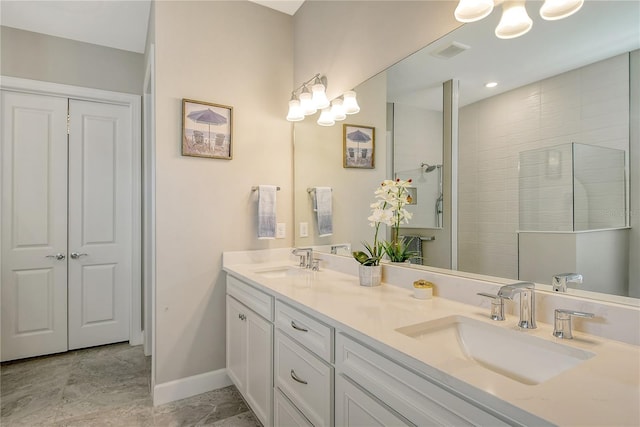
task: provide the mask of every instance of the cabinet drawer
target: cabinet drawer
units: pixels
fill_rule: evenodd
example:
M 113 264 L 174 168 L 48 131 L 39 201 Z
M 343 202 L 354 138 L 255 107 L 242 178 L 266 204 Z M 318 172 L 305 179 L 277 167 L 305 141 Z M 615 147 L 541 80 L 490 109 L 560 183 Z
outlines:
M 333 368 L 322 361 L 280 331 L 276 331 L 275 344 L 275 364 L 274 368 L 275 384 L 314 426 L 331 426 L 333 419 Z
M 381 427 L 414 426 L 391 411 L 382 403 L 375 400 L 348 379 L 341 375 L 337 375 L 335 387 L 336 398 L 335 405 L 335 425 L 348 427 L 353 426 Z
M 346 376 L 414 424 L 422 426 L 428 425 L 439 426 L 467 426 L 478 425 L 507 426 L 507 423 L 462 399 L 402 366 L 390 360 L 342 334 L 337 334 L 336 339 L 336 372 Z
M 298 410 L 279 389 L 276 388 L 274 396 L 274 426 L 279 427 L 314 427 Z
M 333 328 L 328 326 L 292 307 L 277 300 L 276 305 L 275 323 L 278 328 L 296 340 L 305 347 L 313 352 L 327 362 L 332 362 L 333 358 Z
M 273 297 L 245 283 L 230 275 L 227 275 L 227 293 L 261 316 L 270 321 L 273 321 L 273 313 L 274 301 Z

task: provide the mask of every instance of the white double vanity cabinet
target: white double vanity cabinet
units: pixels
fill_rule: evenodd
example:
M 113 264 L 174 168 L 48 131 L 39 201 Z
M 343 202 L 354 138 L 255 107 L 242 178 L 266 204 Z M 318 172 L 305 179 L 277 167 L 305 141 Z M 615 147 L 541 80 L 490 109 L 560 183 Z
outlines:
M 435 385 L 411 370 L 390 360 L 382 353 L 372 349 L 334 327 L 305 313 L 305 307 L 283 301 L 229 274 L 227 280 L 227 373 L 264 426 L 345 426 L 456 425 L 510 425 L 503 420 Z
M 554 390 L 559 387 L 551 379 L 545 384 L 524 384 L 488 371 L 461 368 L 456 359 L 439 354 L 447 349 L 411 345 L 411 339 L 399 335 L 397 325 L 410 324 L 421 316 L 447 316 L 454 310 L 457 316 L 476 316 L 482 323 L 488 314 L 484 307 L 475 307 L 438 297 L 430 301 L 415 300 L 410 290 L 384 284 L 376 289 L 357 286 L 357 277 L 337 271 L 310 272 L 282 262 L 230 263 L 225 258 L 224 269 L 227 273 L 226 309 L 227 373 L 263 426 L 465 426 L 538 426 L 572 424 L 568 420 L 583 424 L 582 420 L 592 420 L 594 425 L 604 425 L 601 419 L 610 420 L 612 425 L 622 425 L 612 417 L 619 417 L 622 423 L 637 421 L 632 404 L 638 396 L 638 385 L 626 383 L 629 366 L 637 371 L 638 346 L 619 343 L 601 353 L 602 358 L 617 357 L 622 370 L 605 379 L 598 377 L 609 368 L 600 361 L 570 375 L 557 375 L 570 383 L 560 387 L 557 394 L 570 400 L 557 399 Z M 583 401 L 583 393 L 594 398 L 593 402 Z M 593 386 L 598 388 L 593 392 L 583 390 Z M 596 415 L 579 413 L 578 408 Z M 578 414 L 562 413 L 562 408 Z M 594 347 L 605 348 L 599 341 Z M 551 335 L 547 329 L 539 334 Z M 599 390 L 604 384 L 609 390 Z

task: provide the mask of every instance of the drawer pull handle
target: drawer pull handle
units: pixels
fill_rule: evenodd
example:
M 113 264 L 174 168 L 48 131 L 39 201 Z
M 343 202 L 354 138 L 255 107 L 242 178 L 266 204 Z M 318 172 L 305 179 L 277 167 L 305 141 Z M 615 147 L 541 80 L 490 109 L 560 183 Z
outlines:
M 305 381 L 299 378 L 295 373 L 293 369 L 292 369 L 290 373 L 292 379 L 299 383 L 304 384 L 308 384 L 307 381 Z
M 296 325 L 294 321 L 291 321 L 291 326 L 295 329 L 299 331 L 306 332 L 308 332 L 308 329 L 302 328 Z

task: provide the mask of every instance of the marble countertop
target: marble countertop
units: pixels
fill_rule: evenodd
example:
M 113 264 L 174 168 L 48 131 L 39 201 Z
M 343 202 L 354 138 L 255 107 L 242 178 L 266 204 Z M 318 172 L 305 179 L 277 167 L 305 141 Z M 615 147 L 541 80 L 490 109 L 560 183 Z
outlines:
M 553 325 L 538 322 L 538 329 L 519 332 L 564 345 L 591 352 L 596 355 L 573 368 L 539 384 L 525 384 L 486 369 L 453 363 L 437 348 L 428 348 L 419 341 L 397 332 L 398 328 L 452 315 L 460 315 L 487 323 L 497 327 L 517 330 L 517 317 L 509 316 L 505 322 L 490 321 L 486 308 L 461 303 L 440 297 L 424 300 L 414 299 L 412 290 L 387 284 L 372 288 L 360 287 L 357 277 L 331 270 L 281 278 L 268 278 L 255 272 L 284 264 L 283 261 L 225 265 L 225 271 L 254 285 L 284 301 L 304 306 L 307 312 L 347 333 L 360 334 L 371 339 L 406 363 L 439 382 L 455 388 L 464 394 L 492 406 L 497 402 L 502 402 L 558 425 L 603 426 L 640 426 L 640 347 L 577 332 L 572 341 L 552 337 Z

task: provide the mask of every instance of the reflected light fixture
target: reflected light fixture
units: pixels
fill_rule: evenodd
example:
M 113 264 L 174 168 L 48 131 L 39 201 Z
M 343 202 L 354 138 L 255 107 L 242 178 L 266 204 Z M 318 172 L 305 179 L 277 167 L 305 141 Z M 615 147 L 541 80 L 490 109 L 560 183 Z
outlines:
M 509 39 L 518 37 L 528 32 L 532 27 L 533 22 L 527 13 L 525 6 L 525 0 L 507 0 L 502 5 L 503 11 L 501 19 L 495 30 L 495 34 L 498 38 L 505 39 Z
M 345 114 L 349 115 L 359 113 L 360 109 L 356 99 L 356 93 L 353 91 L 348 91 L 343 94 L 343 105 Z
M 489 82 L 485 84 L 485 87 L 488 88 L 494 88 L 499 84 L 496 82 Z
M 335 121 L 341 121 L 346 119 L 346 114 L 344 110 L 343 102 L 343 98 L 335 98 L 331 103 L 331 113 Z
M 526 10 L 525 4 L 526 0 L 460 0 L 454 14 L 457 21 L 466 23 L 477 21 L 489 15 L 496 6 L 502 5 L 502 16 L 498 25 L 495 30 L 495 35 L 502 39 L 508 39 L 515 38 L 527 33 L 532 27 L 533 23 Z M 584 5 L 584 0 L 545 0 L 540 9 L 540 16 L 546 20 L 559 20 L 567 17 L 577 12 Z
M 322 110 L 317 122 L 320 126 L 331 126 L 335 124 L 335 121 L 340 121 L 345 119 L 347 114 L 354 114 L 360 111 L 356 98 L 356 93 L 352 91 L 345 92 L 342 96 L 337 98 L 330 102 L 326 95 L 327 77 L 317 74 L 310 79 L 304 82 L 292 91 L 291 97 L 289 103 L 289 108 L 287 116 L 287 120 L 293 122 L 304 120 L 305 116 L 315 114 L 318 110 Z
M 317 122 L 318 125 L 323 126 L 333 126 L 335 123 L 335 121 L 330 108 L 326 108 L 322 109 L 321 113 Z

